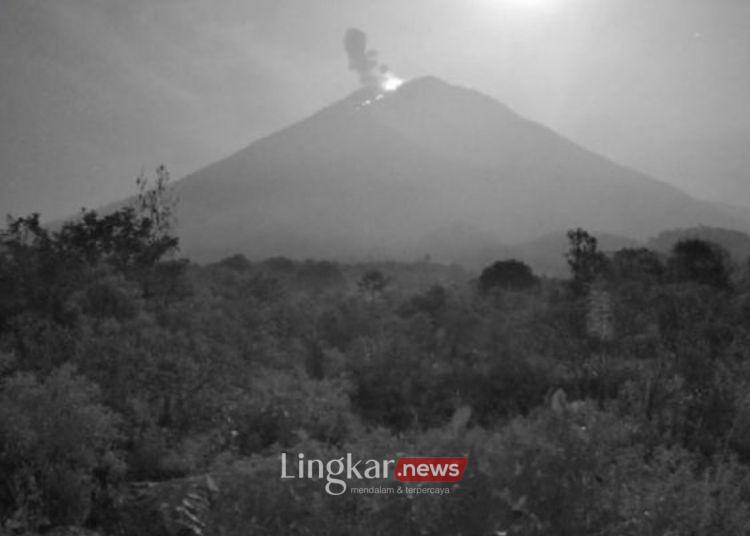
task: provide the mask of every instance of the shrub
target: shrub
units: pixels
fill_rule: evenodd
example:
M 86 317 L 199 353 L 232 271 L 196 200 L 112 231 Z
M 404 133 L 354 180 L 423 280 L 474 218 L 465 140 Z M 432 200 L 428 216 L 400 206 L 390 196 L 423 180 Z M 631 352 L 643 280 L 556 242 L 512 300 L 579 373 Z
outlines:
M 3 381 L 0 390 L 0 481 L 5 482 L 0 497 L 0 522 L 7 527 L 35 530 L 46 525 L 82 524 L 99 502 L 104 502 L 112 484 L 119 478 L 123 469 L 114 449 L 118 437 L 116 416 L 99 404 L 97 387 L 75 373 L 70 366 L 63 366 L 43 381 L 30 374 L 16 374 Z

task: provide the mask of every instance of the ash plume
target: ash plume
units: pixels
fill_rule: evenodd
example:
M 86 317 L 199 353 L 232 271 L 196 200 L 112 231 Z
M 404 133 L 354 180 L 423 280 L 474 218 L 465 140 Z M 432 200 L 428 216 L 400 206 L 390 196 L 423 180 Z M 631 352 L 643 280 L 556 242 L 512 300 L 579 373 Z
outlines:
M 383 81 L 391 76 L 388 67 L 378 63 L 378 51 L 367 48 L 367 36 L 363 31 L 356 28 L 351 28 L 346 31 L 344 38 L 344 45 L 348 58 L 349 69 L 357 73 L 362 84 L 366 86 L 379 87 L 383 85 Z

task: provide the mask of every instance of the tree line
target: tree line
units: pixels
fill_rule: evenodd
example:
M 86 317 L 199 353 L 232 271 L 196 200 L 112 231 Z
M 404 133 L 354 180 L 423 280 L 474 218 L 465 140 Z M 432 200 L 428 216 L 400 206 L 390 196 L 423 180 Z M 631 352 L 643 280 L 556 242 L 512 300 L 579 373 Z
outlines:
M 557 534 L 562 535 L 745 534 L 750 524 L 748 466 L 750 459 L 750 315 L 748 272 L 716 244 L 696 239 L 680 240 L 667 255 L 643 248 L 602 253 L 594 236 L 580 228 L 569 231 L 569 279 L 539 277 L 519 259 L 500 259 L 476 275 L 430 262 L 357 264 L 275 258 L 253 263 L 240 254 L 203 267 L 179 258 L 171 228 L 164 169 L 133 205 L 103 215 L 89 210 L 54 231 L 42 225 L 37 214 L 9 220 L 0 237 L 0 528 L 10 534 L 43 533 L 62 526 L 84 527 L 102 534 Z M 393 457 L 397 452 L 470 457 L 465 477 L 449 497 L 327 497 L 316 482 L 282 482 L 278 477 L 278 457 L 280 452 L 306 452 L 322 459 L 353 451 L 363 458 Z M 210 507 L 188 511 L 175 497 L 195 497 L 202 485 Z M 134 489 L 148 489 L 152 503 L 132 503 Z M 176 503 L 168 513 L 158 505 Z

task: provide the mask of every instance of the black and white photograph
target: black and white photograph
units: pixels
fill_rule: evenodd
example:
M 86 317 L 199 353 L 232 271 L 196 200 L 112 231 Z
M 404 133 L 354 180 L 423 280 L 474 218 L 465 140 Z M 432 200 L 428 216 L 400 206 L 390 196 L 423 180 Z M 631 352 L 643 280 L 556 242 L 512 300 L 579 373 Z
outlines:
M 750 0 L 0 0 L 0 536 L 750 536 Z

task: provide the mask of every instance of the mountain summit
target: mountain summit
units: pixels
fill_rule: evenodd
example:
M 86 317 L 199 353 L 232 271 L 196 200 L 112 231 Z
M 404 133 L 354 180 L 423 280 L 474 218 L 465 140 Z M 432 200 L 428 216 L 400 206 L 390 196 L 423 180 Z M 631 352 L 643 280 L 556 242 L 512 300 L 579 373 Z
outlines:
M 492 251 L 504 243 L 518 243 L 575 226 L 642 239 L 666 229 L 699 224 L 748 229 L 750 224 L 711 203 L 697 200 L 679 190 L 592 153 L 539 124 L 526 120 L 499 102 L 475 91 L 450 85 L 431 76 L 404 83 L 398 90 L 381 93 L 365 88 L 303 120 L 254 143 L 244 149 L 177 182 L 179 232 L 185 253 L 203 261 L 238 252 L 255 259 L 275 255 L 348 259 L 387 258 L 413 259 L 428 254 L 437 259 L 459 261 L 472 250 Z

